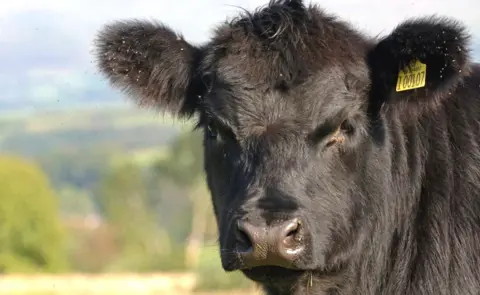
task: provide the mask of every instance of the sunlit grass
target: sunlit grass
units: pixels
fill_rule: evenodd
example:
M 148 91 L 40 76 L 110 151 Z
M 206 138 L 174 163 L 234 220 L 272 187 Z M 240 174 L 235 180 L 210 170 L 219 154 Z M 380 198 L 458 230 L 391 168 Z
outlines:
M 254 288 L 253 283 L 245 278 L 240 272 L 236 272 L 226 273 L 222 268 L 219 253 L 218 246 L 211 246 L 202 248 L 198 266 L 196 271 L 197 277 L 197 281 L 194 288 L 195 291 L 227 290 L 236 289 L 250 289 Z
M 50 276 L 46 275 L 32 276 L 3 276 L 0 281 L 0 295 L 112 295 L 187 295 L 191 294 L 202 295 L 255 295 L 260 294 L 258 290 L 251 289 L 247 290 L 223 290 L 195 291 L 196 275 L 189 273 L 179 273 L 177 274 L 155 274 L 145 275 L 123 274 L 87 275 L 71 274 Z

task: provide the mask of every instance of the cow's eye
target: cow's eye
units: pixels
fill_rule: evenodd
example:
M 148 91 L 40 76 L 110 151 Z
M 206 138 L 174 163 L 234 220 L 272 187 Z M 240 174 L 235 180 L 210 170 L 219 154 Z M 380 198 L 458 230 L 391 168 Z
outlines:
M 353 131 L 353 127 L 346 119 L 342 124 L 336 127 L 329 125 L 323 125 L 317 128 L 313 133 L 309 135 L 310 142 L 314 145 L 321 144 L 325 149 L 335 144 L 344 142 L 347 136 L 351 135 Z
M 330 136 L 326 146 L 327 147 L 331 146 L 331 145 L 344 142 L 347 136 L 350 136 L 353 132 L 353 127 L 348 120 L 346 120 L 342 122 L 342 123 L 334 133 Z
M 231 142 L 235 142 L 236 141 L 236 137 L 234 132 L 230 128 L 218 121 L 213 119 L 209 119 L 208 122 L 207 122 L 203 124 L 205 132 L 206 135 L 208 140 L 214 141 L 218 143 L 224 143 L 227 141 Z
M 213 121 L 210 121 L 206 126 L 206 134 L 208 139 L 212 141 L 219 142 L 221 142 L 223 140 L 226 133 L 226 131 L 222 126 L 217 124 Z
M 206 130 L 206 134 L 208 138 L 212 140 L 216 140 L 218 137 L 218 132 L 213 124 L 208 124 Z

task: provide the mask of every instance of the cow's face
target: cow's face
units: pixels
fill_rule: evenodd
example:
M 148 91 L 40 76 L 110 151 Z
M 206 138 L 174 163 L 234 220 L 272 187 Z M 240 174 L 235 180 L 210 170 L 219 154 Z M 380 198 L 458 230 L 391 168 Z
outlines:
M 339 273 L 350 263 L 357 250 L 363 247 L 368 232 L 378 215 L 385 215 L 383 197 L 395 186 L 391 183 L 388 136 L 388 127 L 381 106 L 387 103 L 389 108 L 400 109 L 412 102 L 412 92 L 393 94 L 399 68 L 418 58 L 428 66 L 426 86 L 413 92 L 417 97 L 435 97 L 429 105 L 435 106 L 444 91 L 459 81 L 458 72 L 467 72 L 466 38 L 462 29 L 455 24 L 424 20 L 405 23 L 376 45 L 315 7 L 305 7 L 300 0 L 274 1 L 266 8 L 240 18 L 218 28 L 213 39 L 202 47 L 193 46 L 163 25 L 144 22 L 119 22 L 109 26 L 98 35 L 98 66 L 113 85 L 123 89 L 140 103 L 186 117 L 195 114 L 199 119 L 198 127 L 204 131 L 205 169 L 219 228 L 222 263 L 226 270 L 240 269 L 251 278 L 260 281 L 287 282 L 306 273 L 323 275 Z
M 339 259 L 339 255 L 351 245 L 355 227 L 352 222 L 363 202 L 359 171 L 363 169 L 366 149 L 370 143 L 366 133 L 367 125 L 365 98 L 368 81 L 366 66 L 360 63 L 346 70 L 340 66 L 328 65 L 296 85 L 278 75 L 278 81 L 268 83 L 251 73 L 261 76 L 260 70 L 251 69 L 252 63 L 267 63 L 262 55 L 252 62 L 249 57 L 227 54 L 218 58 L 215 64 L 208 66 L 208 91 L 204 94 L 202 102 L 206 111 L 201 113 L 200 127 L 204 129 L 205 162 L 207 178 L 219 227 L 221 252 L 223 265 L 226 270 L 243 269 L 251 278 L 260 279 L 266 274 L 271 279 L 278 275 L 295 274 L 297 269 L 314 269 L 323 268 L 328 260 Z

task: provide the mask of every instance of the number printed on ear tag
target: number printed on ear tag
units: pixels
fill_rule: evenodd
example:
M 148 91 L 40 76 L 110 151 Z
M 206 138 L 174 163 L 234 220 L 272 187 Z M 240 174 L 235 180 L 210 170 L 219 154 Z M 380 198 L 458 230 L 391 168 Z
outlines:
M 411 62 L 410 67 L 407 67 L 399 72 L 397 81 L 396 90 L 398 92 L 419 88 L 424 87 L 426 83 L 426 64 L 422 63 L 418 59 Z

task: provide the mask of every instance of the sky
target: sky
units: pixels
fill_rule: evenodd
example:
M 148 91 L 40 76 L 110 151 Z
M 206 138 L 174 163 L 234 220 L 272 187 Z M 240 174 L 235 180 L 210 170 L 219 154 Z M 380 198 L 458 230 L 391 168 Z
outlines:
M 269 0 L 92 0 L 14 0 L 3 2 L 0 6 L 0 83 L 0 101 L 24 100 L 33 102 L 46 100 L 61 101 L 80 94 L 102 93 L 107 86 L 94 67 L 92 52 L 93 39 L 98 31 L 106 23 L 113 20 L 129 18 L 146 19 L 156 19 L 169 25 L 193 43 L 200 43 L 208 40 L 213 26 L 240 11 L 239 7 L 250 9 L 266 4 Z M 397 24 L 406 18 L 434 14 L 453 17 L 464 22 L 469 28 L 477 49 L 475 56 L 480 61 L 480 19 L 477 14 L 480 9 L 480 0 L 404 0 L 400 1 L 384 0 L 307 0 L 306 3 L 317 3 L 328 11 L 350 22 L 358 29 L 372 36 L 385 35 Z

